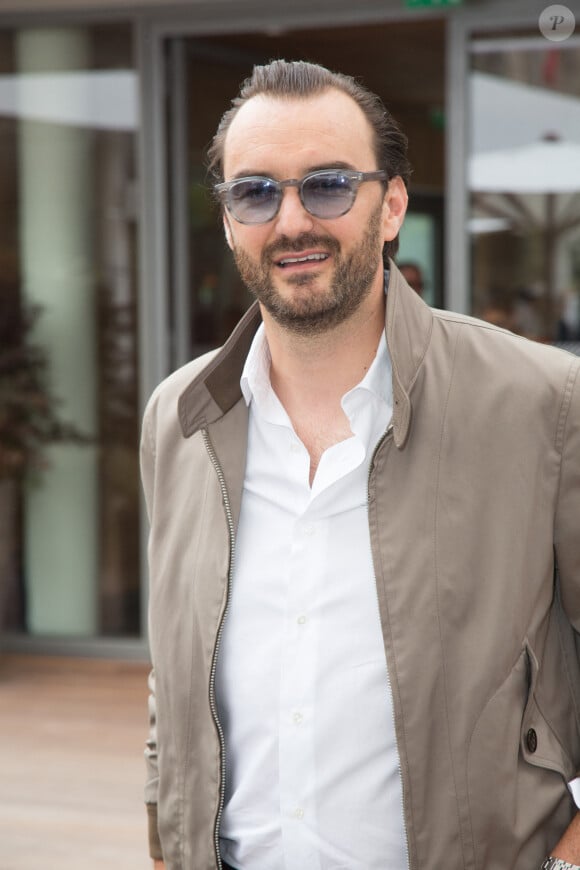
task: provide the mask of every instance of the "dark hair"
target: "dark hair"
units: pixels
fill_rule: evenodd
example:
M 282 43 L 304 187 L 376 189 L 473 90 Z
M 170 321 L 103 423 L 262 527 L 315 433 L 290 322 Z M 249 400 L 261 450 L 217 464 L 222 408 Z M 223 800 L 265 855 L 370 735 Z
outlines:
M 361 109 L 372 129 L 377 167 L 386 170 L 389 178 L 400 176 L 407 188 L 412 171 L 407 156 L 407 138 L 378 96 L 364 87 L 351 76 L 331 71 L 320 65 L 302 61 L 273 60 L 266 65 L 254 67 L 252 74 L 242 84 L 239 95 L 232 100 L 232 105 L 223 115 L 207 153 L 209 171 L 215 183 L 223 181 L 223 162 L 225 138 L 234 118 L 242 106 L 253 97 L 260 95 L 282 98 L 307 98 L 330 89 L 336 89 L 351 97 Z M 384 245 L 383 256 L 386 264 L 389 256 L 394 257 L 398 249 L 398 237 Z

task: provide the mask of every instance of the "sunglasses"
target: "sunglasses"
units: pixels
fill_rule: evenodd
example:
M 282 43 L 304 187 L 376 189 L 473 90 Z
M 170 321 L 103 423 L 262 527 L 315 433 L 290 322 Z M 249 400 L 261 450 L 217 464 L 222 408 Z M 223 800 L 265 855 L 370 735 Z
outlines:
M 263 176 L 254 176 L 239 178 L 215 185 L 214 189 L 221 202 L 238 222 L 244 224 L 262 224 L 273 220 L 280 210 L 285 187 L 297 187 L 303 207 L 313 216 L 322 219 L 335 219 L 347 213 L 353 206 L 360 184 L 369 181 L 381 180 L 386 181 L 388 176 L 385 170 L 366 172 L 351 170 L 330 169 L 311 172 L 300 180 L 294 179 L 279 181 Z

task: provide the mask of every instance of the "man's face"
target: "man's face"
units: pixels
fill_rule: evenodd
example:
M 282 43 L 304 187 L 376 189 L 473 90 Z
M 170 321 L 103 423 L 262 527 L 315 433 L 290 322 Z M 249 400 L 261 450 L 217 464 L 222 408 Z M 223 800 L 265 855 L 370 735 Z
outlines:
M 406 194 L 401 179 L 393 179 L 385 197 L 382 182 L 373 181 L 361 184 L 351 210 L 340 218 L 325 220 L 310 215 L 303 207 L 296 188 L 286 188 L 279 212 L 271 222 L 258 225 L 240 224 L 226 211 L 224 217 L 226 233 L 242 278 L 265 310 L 281 325 L 300 333 L 320 333 L 345 320 L 374 293 L 382 293 L 382 249 L 384 241 L 396 237 L 406 207 Z M 260 96 L 252 99 L 240 109 L 227 134 L 224 155 L 224 177 L 226 181 L 236 177 L 263 175 L 278 180 L 299 179 L 315 169 L 342 168 L 370 171 L 378 169 L 372 145 L 372 130 L 361 110 L 351 98 L 337 90 L 328 90 L 323 94 L 305 99 L 285 99 Z

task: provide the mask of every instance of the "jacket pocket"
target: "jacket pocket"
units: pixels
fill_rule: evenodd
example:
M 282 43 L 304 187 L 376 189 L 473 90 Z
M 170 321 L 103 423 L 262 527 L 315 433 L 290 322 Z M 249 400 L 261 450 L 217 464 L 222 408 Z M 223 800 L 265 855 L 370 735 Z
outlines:
M 538 662 L 527 642 L 510 673 L 485 706 L 476 723 L 469 745 L 467 761 L 468 794 L 477 870 L 518 870 L 539 865 L 566 825 L 570 816 L 570 800 L 565 779 L 570 763 L 560 743 L 543 717 L 534 696 L 538 677 Z
M 575 776 L 575 767 L 571 758 L 557 734 L 548 717 L 552 711 L 546 710 L 546 716 L 538 700 L 541 695 L 541 675 L 537 660 L 530 646 L 526 644 L 524 651 L 528 662 L 529 678 L 529 694 L 522 721 L 521 736 L 520 742 L 522 755 L 526 762 L 534 766 L 558 772 L 566 783 Z M 566 692 L 563 684 L 561 693 Z

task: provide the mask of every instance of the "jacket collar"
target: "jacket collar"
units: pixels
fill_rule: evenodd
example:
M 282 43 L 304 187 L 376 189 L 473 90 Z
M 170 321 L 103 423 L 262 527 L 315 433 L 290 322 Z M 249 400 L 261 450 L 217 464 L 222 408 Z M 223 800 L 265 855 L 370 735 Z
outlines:
M 433 312 L 408 285 L 391 260 L 386 311 L 386 338 L 392 362 L 393 394 L 393 429 L 395 445 L 400 449 L 404 446 L 410 429 L 412 408 L 410 394 L 430 341 L 433 322 Z M 183 435 L 188 438 L 196 431 L 214 422 L 225 414 L 242 398 L 240 378 L 251 343 L 261 320 L 258 304 L 254 303 L 238 324 L 226 342 L 209 363 L 184 390 L 178 401 L 178 413 Z
M 403 447 L 408 437 L 411 421 L 411 392 L 430 343 L 434 319 L 432 310 L 407 283 L 391 260 L 386 312 L 386 338 L 392 362 L 393 382 L 393 429 L 395 445 L 399 448 Z

